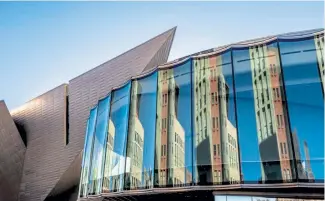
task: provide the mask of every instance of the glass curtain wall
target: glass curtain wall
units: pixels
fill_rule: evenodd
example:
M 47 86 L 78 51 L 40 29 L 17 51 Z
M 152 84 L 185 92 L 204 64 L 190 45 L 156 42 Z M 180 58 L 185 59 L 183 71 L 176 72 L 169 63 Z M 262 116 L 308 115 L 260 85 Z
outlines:
M 324 59 L 322 50 L 324 45 L 324 35 L 301 39 L 291 40 L 279 39 L 279 45 L 281 54 L 281 58 L 283 70 L 283 74 L 287 98 L 288 111 L 290 118 L 290 124 L 292 131 L 294 154 L 296 159 L 298 176 L 300 181 L 311 182 L 324 182 L 324 97 L 323 93 Z
M 316 49 L 317 63 L 320 76 L 320 78 L 322 85 L 323 91 L 323 93 L 325 89 L 324 85 L 325 86 L 324 82 L 325 76 L 324 78 L 325 73 L 324 62 L 324 34 L 318 34 L 320 35 L 315 35 L 314 40 Z M 324 93 L 323 94 L 324 96 Z
M 81 173 L 80 182 L 79 193 L 79 197 L 85 197 L 87 196 L 88 182 L 90 166 L 90 159 L 93 142 L 93 139 L 95 127 L 97 112 L 97 107 L 96 107 L 90 110 L 90 112 L 89 119 L 88 117 L 87 124 L 85 138 L 85 142 L 83 152 L 82 166 Z
M 288 121 L 288 116 L 287 107 L 285 103 L 285 92 L 283 86 L 282 73 L 278 49 L 276 41 L 271 43 L 257 45 L 245 48 L 235 48 L 233 51 L 233 62 L 235 75 L 236 97 L 238 120 L 238 129 L 241 154 L 242 171 L 242 175 L 244 183 L 270 183 L 291 182 L 296 178 L 295 167 L 293 161 L 293 148 L 292 148 L 290 127 Z
M 251 196 L 231 195 L 217 195 L 214 200 L 217 201 L 239 201 L 237 200 L 244 201 L 322 201 L 324 200 L 306 199 L 300 199 L 290 198 L 272 197 Z
M 110 115 L 108 123 L 108 131 L 106 148 L 105 165 L 104 170 L 103 193 L 120 191 L 123 190 L 124 182 L 125 165 L 127 164 L 126 159 L 126 153 L 128 122 L 129 115 L 130 93 L 130 89 L 131 85 L 129 81 L 127 84 L 120 88 L 113 91 L 111 96 L 112 96 Z
M 179 187 L 189 185 L 213 185 L 247 183 L 263 184 L 297 182 L 324 182 L 324 63 L 324 33 L 303 38 L 296 34 L 292 40 L 286 35 L 279 36 L 278 39 L 245 47 L 234 47 L 224 52 L 209 56 L 195 57 L 169 67 L 161 67 L 157 71 L 143 77 L 132 80 L 122 87 L 114 90 L 111 95 L 99 101 L 97 107 L 91 110 L 87 123 L 79 193 L 81 197 L 117 191 L 128 190 L 147 189 L 155 187 Z
M 88 194 L 91 195 L 98 195 L 101 193 L 103 177 L 103 169 L 106 139 L 107 134 L 108 124 L 107 124 L 109 116 L 110 104 L 111 97 L 107 95 L 107 97 L 101 100 L 99 100 L 98 105 L 97 117 L 94 137 L 92 153 L 92 157 L 91 168 L 88 187 Z
M 235 106 L 233 82 L 232 68 L 231 51 L 216 55 L 193 59 L 193 102 L 194 150 L 195 184 L 201 185 L 226 183 L 233 184 L 240 182 L 240 168 L 237 129 L 235 113 Z
M 125 189 L 147 189 L 153 187 L 154 153 L 155 148 L 154 143 L 155 145 L 156 115 L 157 91 L 157 72 L 154 73 L 142 78 L 133 80 L 132 83 L 129 124 L 127 146 L 127 156 L 125 184 Z
M 157 105 L 156 133 L 155 180 L 155 187 L 176 186 L 182 186 L 192 184 L 192 157 L 192 136 L 191 113 L 191 107 L 192 103 L 191 94 L 191 67 L 192 61 L 190 59 L 185 62 L 169 69 L 162 69 L 158 71 L 158 82 Z

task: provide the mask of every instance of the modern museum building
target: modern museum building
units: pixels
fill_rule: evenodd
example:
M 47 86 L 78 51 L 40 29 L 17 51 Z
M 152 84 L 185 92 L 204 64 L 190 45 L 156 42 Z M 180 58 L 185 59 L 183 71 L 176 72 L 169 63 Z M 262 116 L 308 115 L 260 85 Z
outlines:
M 4 102 L 0 100 L 0 201 L 42 201 L 111 200 L 116 201 L 159 200 L 272 201 L 324 200 L 324 28 L 269 36 L 227 45 L 192 54 L 173 61 L 167 61 L 175 35 L 175 27 L 75 78 L 35 98 L 16 109 L 9 112 Z

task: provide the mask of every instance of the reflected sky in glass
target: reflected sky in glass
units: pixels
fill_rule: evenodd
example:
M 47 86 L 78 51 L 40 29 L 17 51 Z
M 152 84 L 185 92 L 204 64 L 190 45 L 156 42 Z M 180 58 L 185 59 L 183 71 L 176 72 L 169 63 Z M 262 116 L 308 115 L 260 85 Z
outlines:
M 153 74 L 142 79 L 137 80 L 139 85 L 141 86 L 141 95 L 139 111 L 139 119 L 144 129 L 144 139 L 143 168 L 143 172 L 145 168 L 147 172 L 149 169 L 152 170 L 152 177 L 153 175 L 154 166 L 155 144 L 155 137 L 156 117 L 156 113 L 157 91 L 157 72 L 153 73 Z M 144 178 L 141 179 L 144 181 Z
M 113 151 L 118 154 L 122 156 L 125 156 L 126 140 L 127 130 L 128 120 L 129 104 L 129 100 L 130 86 L 131 86 L 130 82 L 121 88 L 114 91 L 113 92 L 111 109 L 111 113 L 110 117 L 115 127 L 115 131 L 114 146 Z
M 125 164 L 127 133 L 129 113 L 130 97 L 130 92 L 131 82 L 128 82 L 127 84 L 120 88 L 113 91 L 112 96 L 111 109 L 110 118 L 115 128 L 115 133 L 113 150 L 114 154 L 112 156 L 112 165 L 110 170 L 115 178 L 110 180 L 110 190 L 121 190 L 123 186 L 125 168 Z M 113 184 L 113 180 L 118 183 Z
M 190 58 L 189 60 L 182 64 L 176 67 L 176 65 L 173 70 L 174 77 L 176 84 L 179 88 L 178 110 L 177 112 L 178 116 L 177 118 L 182 126 L 185 132 L 185 165 L 187 170 L 191 173 L 192 173 L 192 140 L 191 117 L 191 99 L 191 65 L 192 61 Z M 187 180 L 186 183 L 188 183 Z
M 91 151 L 93 140 L 94 133 L 96 120 L 97 111 L 97 107 L 96 107 L 92 109 L 91 109 L 89 117 L 87 123 L 86 133 L 85 137 L 85 141 L 83 157 L 82 166 L 82 170 L 80 182 L 81 185 L 79 191 L 79 195 L 86 196 L 87 192 L 87 187 L 89 174 L 90 162 Z
M 222 59 L 222 70 L 226 83 L 229 88 L 228 94 L 226 95 L 229 95 L 229 100 L 227 105 L 228 111 L 228 113 L 227 113 L 229 121 L 233 124 L 234 127 L 236 127 L 235 107 L 234 96 L 233 79 L 232 66 L 231 51 L 227 51 L 221 55 Z
M 303 164 L 307 170 L 308 168 L 308 154 L 306 157 L 306 150 L 309 150 L 311 171 L 315 178 L 316 179 L 324 179 L 324 102 L 315 49 L 315 44 L 313 39 L 297 41 L 280 41 L 279 44 L 281 52 L 281 58 L 285 83 L 288 107 L 292 132 L 296 133 L 298 137 L 298 144 L 300 151 L 301 158 L 303 159 Z
M 261 171 L 259 151 L 256 126 L 256 122 L 254 106 L 254 94 L 252 84 L 252 77 L 250 63 L 249 51 L 246 47 L 246 49 L 233 49 L 233 62 L 235 77 L 236 94 L 237 114 L 238 126 L 239 144 L 241 155 L 242 173 L 245 181 L 258 181 L 261 177 Z
M 90 174 L 90 181 L 95 182 L 89 184 L 90 186 L 90 192 L 87 193 L 93 193 L 97 194 L 100 193 L 102 174 L 103 176 L 103 171 L 104 149 L 104 145 L 106 141 L 108 124 L 107 125 L 111 98 L 108 95 L 108 97 L 98 101 L 98 107 L 96 125 L 95 132 L 93 149 L 92 158 L 92 162 Z

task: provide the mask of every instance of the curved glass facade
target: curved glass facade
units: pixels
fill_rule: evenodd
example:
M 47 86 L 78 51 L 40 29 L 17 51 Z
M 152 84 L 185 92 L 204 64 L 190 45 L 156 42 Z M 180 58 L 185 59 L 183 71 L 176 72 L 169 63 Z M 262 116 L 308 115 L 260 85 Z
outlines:
M 191 111 L 192 98 L 191 97 L 191 65 L 192 61 L 189 60 L 185 62 L 168 69 L 163 69 L 158 71 L 158 87 L 157 98 L 156 143 L 155 180 L 155 187 L 178 186 L 183 186 L 192 183 L 192 136 Z
M 194 184 L 199 185 L 219 185 L 225 183 L 234 184 L 240 182 L 240 171 L 238 139 L 235 110 L 235 105 L 232 68 L 231 50 L 220 54 L 198 58 L 194 58 L 193 64 L 193 106 L 194 145 L 194 159 L 195 175 Z
M 145 77 L 138 79 L 132 81 L 130 112 L 128 133 L 127 158 L 125 181 L 125 190 L 148 189 L 153 187 L 154 169 L 155 134 L 156 130 L 156 114 L 151 111 L 156 111 L 157 93 L 157 72 L 154 73 Z
M 88 117 L 87 124 L 85 138 L 84 148 L 84 152 L 82 162 L 82 168 L 80 181 L 79 193 L 80 197 L 86 197 L 87 195 L 88 186 L 88 182 L 90 167 L 90 165 L 91 149 L 92 151 L 94 133 L 96 120 L 97 110 L 97 106 L 90 111 L 89 119 Z
M 251 184 L 290 183 L 302 182 L 309 183 L 324 183 L 324 58 L 323 54 L 324 40 L 324 32 L 319 33 L 301 33 L 306 35 L 281 35 L 256 42 L 234 45 L 215 52 L 195 56 L 159 67 L 153 72 L 133 79 L 123 86 L 114 90 L 106 97 L 98 102 L 98 106 L 91 110 L 87 125 L 79 193 L 81 197 L 113 192 L 128 192 L 146 189 L 192 186 Z
M 130 96 L 130 87 L 131 85 L 130 82 L 118 89 L 117 89 L 112 92 L 111 107 L 109 119 L 106 123 L 108 126 L 107 145 L 106 152 L 104 173 L 103 192 L 114 192 L 123 190 L 126 164 L 128 164 L 126 156 L 127 137 L 128 127 L 129 110 Z
M 88 187 L 88 194 L 91 195 L 98 194 L 101 192 L 101 188 L 103 177 L 102 175 L 103 171 L 104 153 L 106 142 L 107 129 L 108 127 L 107 123 L 110 105 L 110 96 L 108 96 L 98 102 L 98 106 L 95 131 L 93 139 L 93 143 L 91 164 Z

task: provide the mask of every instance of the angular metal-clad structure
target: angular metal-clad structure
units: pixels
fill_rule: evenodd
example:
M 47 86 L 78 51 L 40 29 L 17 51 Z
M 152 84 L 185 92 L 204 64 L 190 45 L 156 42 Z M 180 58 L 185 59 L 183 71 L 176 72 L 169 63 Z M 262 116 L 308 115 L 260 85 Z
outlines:
M 167 31 L 120 55 L 81 75 L 69 81 L 69 84 L 64 84 L 28 102 L 22 106 L 12 111 L 11 114 L 15 121 L 24 127 L 26 133 L 27 143 L 26 154 L 20 187 L 19 200 L 26 201 L 42 201 L 46 199 L 50 200 L 60 194 L 62 200 L 62 195 L 66 191 L 70 191 L 68 197 L 73 198 L 73 193 L 79 181 L 81 158 L 84 140 L 84 131 L 87 119 L 88 112 L 91 107 L 96 104 L 98 99 L 106 95 L 114 86 L 119 85 L 126 81 L 131 77 L 157 66 L 167 61 L 175 33 L 176 27 Z M 15 196 L 19 196 L 16 192 Z
M 24 159 L 26 148 L 24 144 L 16 126 L 10 114 L 4 101 L 0 101 L 0 200 L 9 201 L 17 201 L 18 197 L 20 186 L 22 170 L 23 170 Z
M 77 77 L 31 100 L 9 113 L 4 101 L 0 101 L 0 201 L 49 201 L 156 200 L 203 200 L 208 201 L 229 199 L 224 195 L 240 195 L 252 200 L 296 201 L 295 198 L 323 199 L 324 185 L 324 43 L 324 29 L 320 29 L 270 36 L 231 44 L 199 52 L 167 63 L 168 57 L 176 31 L 175 27 Z M 262 196 L 256 200 L 254 196 Z

